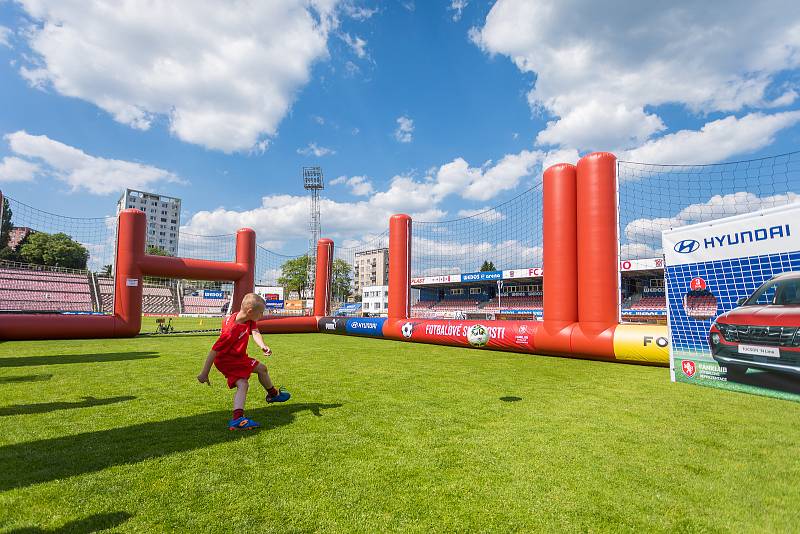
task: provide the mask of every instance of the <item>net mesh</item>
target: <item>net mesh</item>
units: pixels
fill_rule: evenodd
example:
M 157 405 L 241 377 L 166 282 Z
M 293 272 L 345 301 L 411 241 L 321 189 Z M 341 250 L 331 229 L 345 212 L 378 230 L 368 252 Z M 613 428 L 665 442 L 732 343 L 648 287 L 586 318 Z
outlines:
M 623 161 L 619 161 L 617 167 L 619 186 L 621 259 L 655 258 L 661 256 L 661 231 L 667 229 L 782 205 L 800 200 L 800 151 L 780 155 L 744 161 L 707 165 L 660 165 Z
M 419 277 L 480 271 L 486 261 L 497 270 L 537 267 L 542 266 L 542 194 L 541 181 L 532 188 L 501 204 L 455 220 L 434 222 L 414 221 L 412 231 L 412 276 Z
M 332 302 L 332 309 L 342 314 L 353 315 L 370 308 L 369 312 L 377 314 L 386 312 L 386 295 L 373 293 L 386 292 L 380 289 L 371 289 L 372 286 L 388 286 L 389 240 L 389 233 L 387 229 L 383 233 L 366 235 L 360 240 L 344 240 L 341 245 L 334 247 L 333 277 L 331 286 Z

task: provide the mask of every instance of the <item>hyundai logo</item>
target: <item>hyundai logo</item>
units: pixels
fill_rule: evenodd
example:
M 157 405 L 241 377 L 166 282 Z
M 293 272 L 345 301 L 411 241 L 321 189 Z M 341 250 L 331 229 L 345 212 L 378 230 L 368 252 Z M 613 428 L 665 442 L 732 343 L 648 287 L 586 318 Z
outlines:
M 700 244 L 697 240 L 690 239 L 686 239 L 679 242 L 674 246 L 674 250 L 679 253 L 691 253 L 695 251 L 699 248 Z

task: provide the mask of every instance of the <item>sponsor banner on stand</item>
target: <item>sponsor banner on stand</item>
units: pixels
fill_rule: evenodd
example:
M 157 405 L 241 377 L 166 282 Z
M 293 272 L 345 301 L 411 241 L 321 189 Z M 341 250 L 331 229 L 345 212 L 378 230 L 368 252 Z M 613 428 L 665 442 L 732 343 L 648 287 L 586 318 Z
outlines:
M 411 286 L 418 285 L 439 284 L 456 283 L 461 282 L 461 274 L 450 274 L 446 275 L 423 277 L 411 277 Z
M 620 263 L 620 270 L 623 271 L 658 270 L 664 268 L 664 260 L 661 258 L 650 258 L 648 259 L 622 260 Z
M 800 203 L 664 231 L 662 237 L 665 259 L 666 292 L 670 333 L 670 364 L 672 380 L 800 401 Z
M 540 267 L 532 267 L 528 268 L 507 270 L 502 271 L 502 279 L 507 280 L 518 278 L 528 278 L 543 277 L 543 269 Z
M 224 291 L 218 290 L 203 290 L 203 298 L 208 299 L 224 299 L 225 295 Z
M 633 316 L 667 316 L 667 311 L 663 309 L 654 309 L 650 310 L 638 309 L 634 310 L 632 309 L 622 309 L 622 315 Z
M 469 273 L 465 273 L 461 275 L 461 282 L 491 281 L 501 280 L 503 277 L 503 271 L 483 271 L 481 272 Z

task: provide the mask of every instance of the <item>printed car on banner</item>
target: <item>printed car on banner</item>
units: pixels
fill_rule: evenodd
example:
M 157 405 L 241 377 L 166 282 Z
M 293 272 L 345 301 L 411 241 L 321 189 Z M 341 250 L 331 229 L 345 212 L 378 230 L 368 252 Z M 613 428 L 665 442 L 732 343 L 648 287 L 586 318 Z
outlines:
M 691 382 L 800 401 L 800 203 L 665 231 L 663 235 L 670 343 L 671 374 L 673 381 Z

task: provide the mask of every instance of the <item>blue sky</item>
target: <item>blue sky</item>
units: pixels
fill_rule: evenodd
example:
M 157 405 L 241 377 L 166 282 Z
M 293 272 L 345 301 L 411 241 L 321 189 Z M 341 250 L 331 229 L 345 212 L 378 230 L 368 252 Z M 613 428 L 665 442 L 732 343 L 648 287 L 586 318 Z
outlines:
M 452 1 L 316 1 L 238 2 L 222 13 L 214 2 L 158 2 L 145 13 L 133 3 L 109 7 L 103 2 L 0 1 L 0 48 L 0 188 L 9 196 L 47 211 L 95 216 L 111 215 L 121 187 L 131 185 L 183 198 L 186 229 L 196 233 L 226 233 L 244 225 L 256 227 L 261 243 L 286 254 L 302 250 L 306 208 L 299 171 L 303 165 L 321 164 L 328 184 L 323 205 L 323 231 L 343 242 L 384 230 L 388 214 L 404 211 L 426 220 L 447 219 L 497 204 L 525 190 L 540 177 L 543 166 L 596 150 L 612 150 L 623 158 L 658 163 L 712 163 L 791 151 L 800 148 L 800 115 L 796 92 L 800 62 L 799 9 L 795 3 L 775 0 L 763 5 L 709 1 L 702 9 L 683 1 L 654 12 L 620 2 L 600 8 L 594 2 Z

